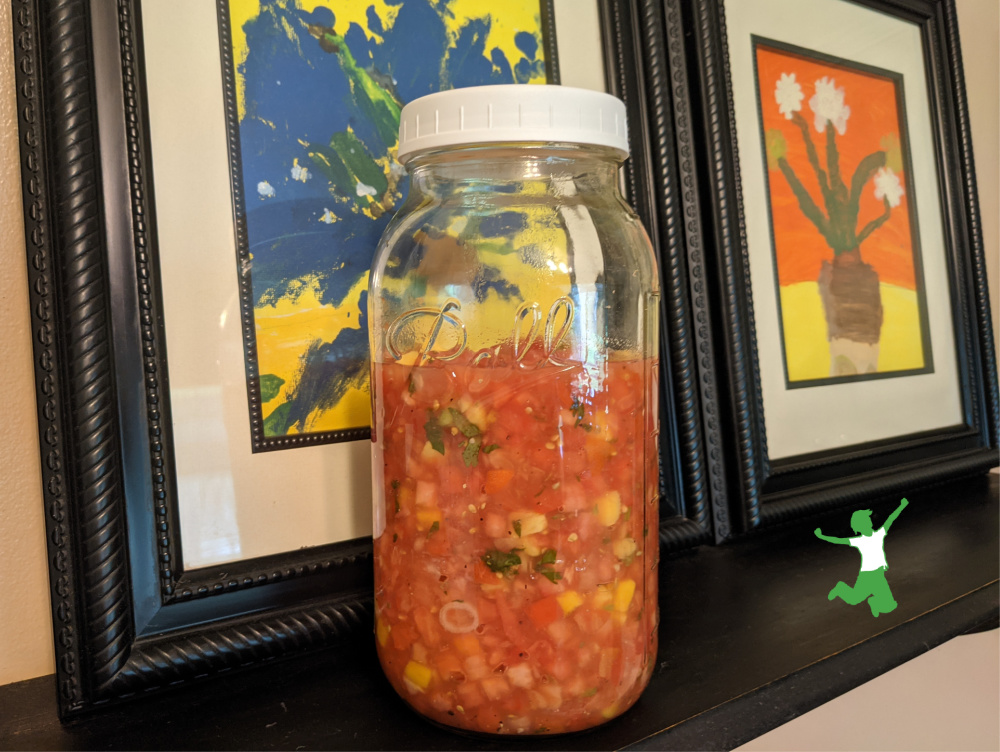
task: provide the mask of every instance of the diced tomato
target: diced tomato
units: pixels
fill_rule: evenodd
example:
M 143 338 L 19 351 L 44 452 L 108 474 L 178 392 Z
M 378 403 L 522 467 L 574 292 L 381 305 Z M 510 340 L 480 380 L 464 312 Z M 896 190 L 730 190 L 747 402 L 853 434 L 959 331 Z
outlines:
M 445 556 L 449 554 L 451 550 L 447 533 L 441 529 L 428 533 L 427 542 L 424 547 L 424 551 L 431 556 Z
M 562 592 L 564 588 L 561 580 L 551 580 L 544 576 L 539 576 L 534 580 L 540 594 L 548 596 L 554 596 Z M 560 571 L 558 574 L 562 574 Z
M 574 620 L 585 635 L 594 635 L 606 624 L 611 617 L 610 611 L 598 610 L 587 607 L 583 607 L 574 612 L 573 617 Z
M 451 709 L 453 703 L 445 693 L 439 692 L 435 692 L 430 697 L 430 702 L 433 707 L 440 712 L 445 713 Z
M 528 608 L 528 614 L 532 622 L 537 628 L 542 629 L 548 626 L 562 616 L 562 610 L 555 596 L 549 596 L 534 602 Z
M 431 647 L 435 646 L 440 642 L 441 636 L 441 628 L 436 615 L 430 613 L 430 611 L 425 609 L 416 609 L 413 614 L 414 621 L 421 638 L 425 644 Z
M 439 469 L 440 487 L 442 495 L 445 499 L 454 499 L 463 493 L 464 487 L 467 483 L 468 475 L 463 469 L 449 464 L 445 464 Z
M 506 599 L 500 598 L 495 603 L 499 614 L 502 627 L 507 637 L 515 647 L 522 648 L 530 644 L 530 639 L 524 627 L 522 619 L 513 610 L 507 603 Z
M 389 635 L 392 643 L 396 650 L 408 653 L 418 637 L 416 630 L 407 622 L 399 622 L 392 625 Z
M 507 521 L 503 515 L 491 512 L 485 516 L 484 529 L 486 535 L 492 538 L 497 539 L 507 537 L 508 529 Z M 509 472 L 507 471 L 491 471 L 488 472 L 487 487 L 489 484 L 489 474 L 496 472 Z M 516 541 L 511 540 L 512 545 L 516 545 Z
M 459 702 L 465 711 L 469 711 L 478 707 L 487 700 L 477 682 L 468 681 L 459 685 L 456 690 Z
M 474 565 L 474 578 L 477 583 L 489 585 L 496 585 L 498 582 L 497 574 L 492 571 L 478 558 Z
M 481 680 L 480 684 L 483 691 L 489 700 L 498 700 L 502 698 L 510 692 L 510 685 L 504 676 L 491 676 Z
M 573 622 L 557 618 L 547 625 L 547 631 L 552 637 L 556 645 L 561 646 L 569 643 L 576 635 Z M 560 606 L 560 616 L 562 612 Z
M 437 495 L 437 488 L 434 483 L 427 481 L 418 481 L 416 485 L 416 491 L 415 500 L 418 507 L 436 507 Z
M 568 513 L 577 513 L 587 508 L 587 501 L 582 484 L 579 482 L 567 482 L 565 487 L 562 492 L 562 498 L 561 511 Z
M 479 681 L 489 676 L 491 672 L 485 657 L 481 653 L 468 656 L 464 661 L 463 664 L 467 677 L 470 681 Z
M 464 668 L 461 661 L 455 653 L 447 651 L 439 654 L 436 663 L 436 669 L 439 676 L 446 680 L 451 680 L 460 682 L 465 680 Z
M 455 635 L 452 641 L 452 643 L 461 655 L 468 656 L 476 655 L 482 652 L 482 647 L 477 636 L 469 633 Z
M 479 600 L 478 609 L 480 616 L 480 624 L 491 624 L 495 623 L 498 617 L 498 613 L 496 607 L 492 601 L 484 598 Z
M 384 418 L 379 437 L 384 455 L 383 497 L 386 527 L 374 544 L 379 627 L 376 645 L 384 670 L 401 695 L 421 713 L 444 724 L 487 733 L 575 732 L 627 710 L 646 683 L 656 646 L 656 586 L 647 573 L 657 560 L 657 490 L 656 419 L 643 410 L 657 367 L 656 361 L 612 361 L 598 386 L 579 367 L 551 368 L 534 348 L 519 366 L 508 361 L 491 368 L 474 368 L 463 362 L 397 365 L 376 363 L 383 385 L 375 407 Z
M 550 666 L 550 672 L 559 682 L 566 682 L 574 676 L 576 668 L 573 660 L 570 655 L 562 653 L 557 653 Z
M 558 685 L 549 683 L 540 685 L 540 692 L 546 704 L 545 707 L 549 709 L 558 709 L 562 702 L 562 688 Z

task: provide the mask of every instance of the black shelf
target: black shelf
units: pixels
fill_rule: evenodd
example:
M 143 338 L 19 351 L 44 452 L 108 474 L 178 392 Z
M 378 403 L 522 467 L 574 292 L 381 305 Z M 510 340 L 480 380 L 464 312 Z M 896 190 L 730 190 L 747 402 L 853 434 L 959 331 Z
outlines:
M 370 640 L 221 677 L 92 713 L 63 726 L 57 719 L 55 677 L 49 676 L 0 687 L 0 747 L 7 749 L 539 749 L 731 749 L 960 634 L 997 626 L 1000 559 L 997 475 L 932 486 L 916 494 L 885 540 L 889 581 L 900 607 L 874 619 L 864 603 L 854 608 L 825 598 L 838 579 L 853 581 L 859 559 L 852 549 L 820 542 L 811 532 L 817 525 L 830 535 L 846 534 L 850 508 L 798 522 L 723 547 L 701 547 L 662 560 L 660 654 L 651 685 L 632 711 L 591 732 L 560 738 L 473 740 L 443 731 L 423 721 L 397 698 L 382 676 Z M 876 525 L 881 524 L 898 499 L 873 506 Z

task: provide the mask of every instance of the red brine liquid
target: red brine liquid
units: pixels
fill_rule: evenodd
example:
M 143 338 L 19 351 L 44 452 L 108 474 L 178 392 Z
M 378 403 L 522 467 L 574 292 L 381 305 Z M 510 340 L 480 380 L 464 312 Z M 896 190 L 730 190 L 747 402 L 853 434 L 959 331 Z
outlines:
M 375 363 L 377 437 L 381 443 L 382 472 L 376 469 L 375 566 L 377 648 L 384 671 L 399 694 L 424 716 L 446 725 L 484 733 L 563 733 L 589 728 L 617 716 L 633 704 L 650 679 L 656 656 L 658 528 L 658 473 L 656 435 L 656 360 L 610 361 L 599 369 L 570 365 L 482 367 L 437 362 L 425 366 Z

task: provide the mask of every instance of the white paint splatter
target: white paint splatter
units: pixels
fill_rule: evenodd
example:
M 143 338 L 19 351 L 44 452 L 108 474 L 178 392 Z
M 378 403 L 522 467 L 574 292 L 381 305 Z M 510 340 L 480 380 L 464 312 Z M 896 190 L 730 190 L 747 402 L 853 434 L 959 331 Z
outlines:
M 271 198 L 275 196 L 275 191 L 268 181 L 260 181 L 257 186 L 257 193 L 263 198 Z
M 338 221 L 338 217 L 334 214 L 326 207 L 324 213 L 320 220 L 322 222 L 328 224 L 332 224 L 337 221 Z
M 304 183 L 311 177 L 308 168 L 299 165 L 297 158 L 293 160 L 293 165 L 291 169 L 291 176 L 293 180 L 299 181 Z
M 374 197 L 377 193 L 375 188 L 360 181 L 356 185 L 356 193 L 358 197 L 369 196 Z

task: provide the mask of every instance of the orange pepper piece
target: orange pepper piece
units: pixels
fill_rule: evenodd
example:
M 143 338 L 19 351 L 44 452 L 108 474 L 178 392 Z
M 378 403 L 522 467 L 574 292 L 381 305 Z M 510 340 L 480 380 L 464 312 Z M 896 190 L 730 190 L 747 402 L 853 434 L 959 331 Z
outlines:
M 486 473 L 485 492 L 488 494 L 495 494 L 504 489 L 510 483 L 514 476 L 514 471 L 507 469 L 491 469 Z

